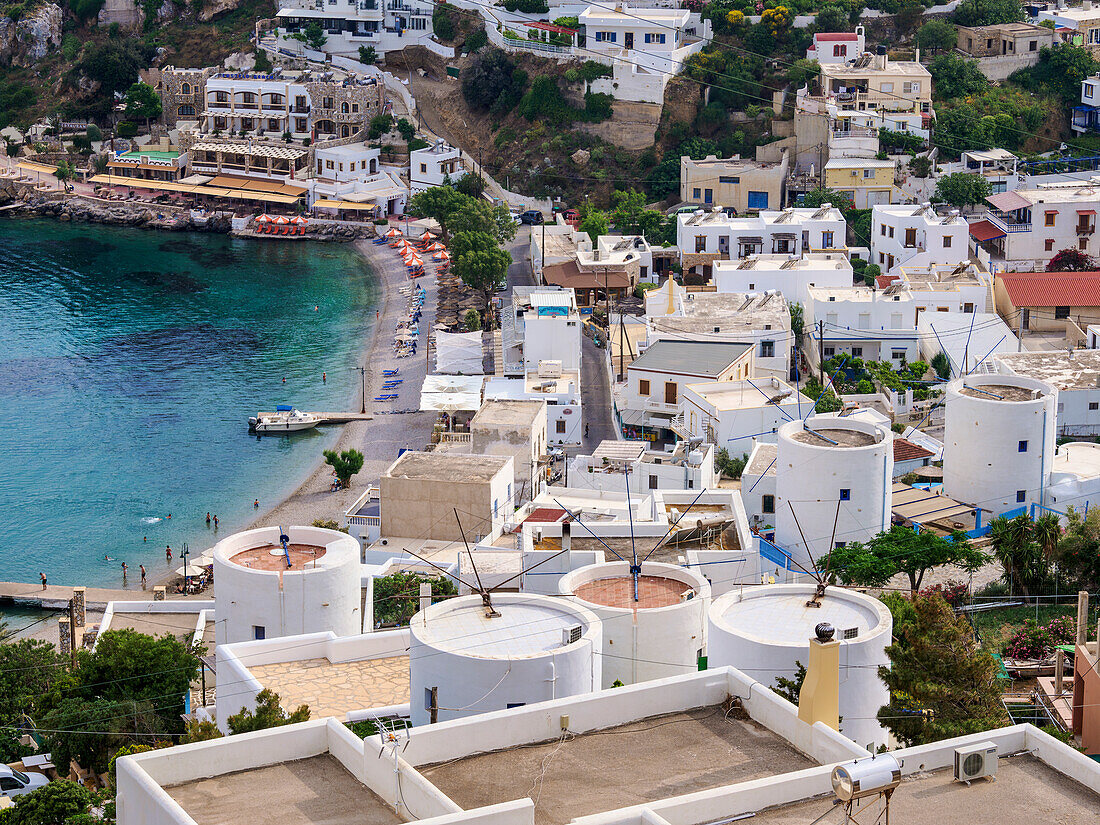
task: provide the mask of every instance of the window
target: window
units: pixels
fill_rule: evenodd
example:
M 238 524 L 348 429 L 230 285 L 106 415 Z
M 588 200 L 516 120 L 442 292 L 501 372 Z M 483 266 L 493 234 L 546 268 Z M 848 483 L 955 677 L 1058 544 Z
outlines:
M 965 302 L 963 308 L 963 313 L 970 314 L 974 313 L 975 307 L 974 303 L 970 302 Z
M 865 179 L 870 178 L 875 178 L 875 169 L 863 169 L 863 176 Z
M 1055 319 L 1068 319 L 1070 315 L 1070 307 L 1066 306 L 1056 306 L 1054 311 L 1054 315 Z
M 11 777 L 0 777 L 0 792 L 5 792 L 20 789 L 24 786 L 19 781 Z
M 822 234 L 822 249 L 829 249 L 833 248 L 834 234 L 832 231 L 824 231 Z
M 706 236 L 702 235 L 696 235 L 695 238 L 695 253 L 701 253 L 705 252 L 706 248 Z
M 825 346 L 823 349 L 823 353 L 826 358 L 831 357 L 835 355 L 835 347 L 829 346 Z
M 1022 503 L 1026 501 L 1026 490 L 1018 490 L 1016 496 L 1016 500 L 1018 503 Z
M 840 501 L 850 501 L 850 488 L 842 488 L 840 491 Z
M 1037 41 L 1033 40 L 1029 42 L 1029 51 L 1034 52 L 1038 50 L 1038 46 Z
M 834 44 L 833 53 L 833 57 L 845 57 L 847 53 L 847 49 L 846 44 Z
M 188 104 L 179 106 L 178 111 L 178 117 L 191 117 L 195 116 L 195 106 Z
M 346 101 L 341 104 L 341 113 L 346 114 L 350 113 L 350 108 L 349 103 Z
M 987 38 L 986 43 L 986 49 L 992 49 L 993 45 L 993 41 L 991 38 Z
M 760 348 L 760 357 L 765 358 L 769 358 L 774 357 L 775 351 L 775 345 L 774 341 L 761 341 Z
M 888 237 L 893 239 L 894 235 L 894 227 L 889 225 L 888 230 Z
M 719 182 L 723 184 L 739 185 L 740 181 L 739 177 L 735 176 L 719 176 Z
M 182 83 L 180 93 L 183 95 L 191 95 L 191 89 L 190 84 L 186 83 Z
M 596 42 L 609 42 L 614 43 L 617 39 L 617 32 L 604 32 L 596 31 L 595 36 Z
M 663 33 L 647 33 L 645 36 L 645 43 L 649 43 L 664 44 L 666 41 L 666 35 Z
M 1053 251 L 1054 247 L 1054 239 L 1046 239 L 1044 243 L 1044 247 L 1047 252 Z
M 658 476 L 654 475 L 649 475 L 648 480 L 648 489 L 653 490 L 658 489 Z
M 1100 402 L 1089 402 L 1088 407 L 1089 411 L 1095 411 L 1100 410 Z
M 421 164 L 420 165 L 420 173 L 425 174 L 427 170 L 427 165 L 423 163 Z
M 763 513 L 770 514 L 774 514 L 775 510 L 775 499 L 774 495 L 766 494 L 761 497 L 761 509 Z
M 880 91 L 884 93 L 893 93 L 893 82 L 884 82 L 880 84 Z
M 266 638 L 266 630 L 265 626 L 253 626 L 254 640 L 262 640 Z
M 886 237 L 887 232 L 887 228 L 885 224 L 880 224 L 880 233 L 882 237 Z
M 221 103 L 228 102 L 228 93 L 223 91 L 216 91 L 215 94 L 215 101 Z
M 1083 251 L 1087 251 L 1088 246 L 1088 242 L 1087 238 L 1080 238 L 1078 242 L 1079 250 Z
M 322 100 L 322 108 L 328 109 L 332 109 L 334 106 L 334 99 L 331 97 L 324 97 Z
M 555 423 L 555 430 L 557 434 L 564 434 L 566 431 L 565 421 L 562 419 L 558 419 Z
M 847 546 L 846 545 L 847 543 L 843 541 L 837 541 L 839 542 L 835 542 L 834 547 L 836 549 L 842 549 Z
M 1057 213 L 1056 211 L 1047 211 L 1044 215 L 1044 226 L 1049 227 L 1054 227 Z
M 892 350 L 891 355 L 892 360 L 903 361 L 905 360 L 905 350 Z
M 1093 98 L 1094 88 L 1092 84 L 1085 84 L 1084 89 L 1084 98 Z
M 952 245 L 952 236 L 946 234 L 943 238 L 943 248 L 950 248 Z
M 1023 453 L 1028 451 L 1028 440 L 1020 440 L 1018 443 L 1018 452 Z
M 701 199 L 701 188 L 695 187 L 693 190 L 693 200 L 697 200 Z
M 853 628 L 848 628 L 844 630 L 842 638 L 846 640 L 857 638 L 859 634 L 859 627 Z
M 499 505 L 498 500 L 494 499 L 492 508 L 493 512 L 493 518 L 496 519 L 499 514 Z
M 769 201 L 769 193 L 765 191 L 749 191 L 747 195 L 747 209 L 761 210 L 768 209 Z
M 707 187 L 704 191 L 704 201 L 707 205 L 713 203 L 713 190 Z
M 267 128 L 271 131 L 275 131 L 279 129 L 279 123 L 278 119 L 273 118 L 269 118 Z

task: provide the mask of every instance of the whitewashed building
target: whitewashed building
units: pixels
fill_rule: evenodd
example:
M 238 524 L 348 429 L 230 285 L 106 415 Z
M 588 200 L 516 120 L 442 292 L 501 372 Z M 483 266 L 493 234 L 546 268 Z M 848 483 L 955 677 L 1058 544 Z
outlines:
M 455 182 L 466 174 L 461 157 L 461 150 L 450 146 L 441 140 L 437 140 L 432 146 L 414 150 L 410 154 L 409 174 L 410 188 L 413 194 L 424 191 L 430 188 L 443 185 L 447 181 Z
M 773 376 L 750 380 L 699 383 L 686 386 L 683 393 L 682 411 L 673 422 L 673 427 L 683 438 L 700 439 L 719 448 L 726 447 L 733 456 L 749 452 L 753 439 L 774 442 L 780 424 L 807 416 L 814 402 L 791 385 Z
M 945 216 L 938 215 L 931 205 L 885 205 L 877 204 L 872 207 L 871 228 L 871 263 L 878 264 L 883 273 L 892 273 L 901 267 L 956 266 L 967 261 L 969 255 L 968 224 L 956 210 Z
M 693 449 L 688 442 L 679 441 L 671 452 L 651 450 L 646 441 L 628 441 L 611 440 L 601 442 L 591 455 L 580 454 L 570 460 L 567 483 L 576 488 L 588 488 L 618 492 L 624 489 L 624 472 L 633 492 L 640 493 L 656 490 L 697 490 L 717 488 L 719 477 L 714 461 L 715 446 L 706 444 Z
M 308 47 L 293 35 L 304 33 L 308 24 L 315 21 L 320 23 L 327 39 L 321 47 L 323 53 L 359 60 L 359 47 L 373 47 L 380 59 L 385 52 L 399 51 L 407 46 L 420 45 L 432 48 L 431 44 L 439 47 L 431 39 L 433 32 L 432 19 L 433 5 L 421 0 L 402 0 L 398 2 L 383 0 L 328 0 L 327 4 L 313 0 L 278 0 L 273 34 L 264 41 L 280 52 L 291 55 L 303 55 Z
M 502 311 L 501 335 L 505 375 L 523 377 L 532 373 L 551 378 L 555 370 L 563 373 L 580 371 L 582 326 L 573 289 L 550 286 L 534 287 L 517 286 L 512 289 L 511 304 Z
M 580 376 L 578 371 L 563 371 L 558 375 L 531 373 L 524 377 L 489 377 L 485 383 L 483 394 L 484 400 L 539 400 L 545 402 L 547 422 L 546 443 L 558 445 L 573 445 L 581 443 L 583 432 L 582 402 L 580 388 Z M 555 369 L 547 370 L 543 372 L 556 373 Z
M 997 372 L 1034 379 L 1053 386 L 1057 391 L 1057 431 L 1059 436 L 1100 436 L 1100 350 L 1079 349 L 1036 352 L 1016 352 L 1015 347 L 1010 351 L 996 354 L 993 359 L 997 367 Z
M 825 359 L 843 353 L 855 358 L 873 361 L 889 361 L 895 368 L 919 358 L 919 339 L 916 329 L 917 310 L 913 295 L 902 285 L 893 285 L 884 290 L 875 290 L 868 287 L 855 286 L 839 289 L 809 288 L 809 299 L 804 306 L 804 321 L 807 334 L 814 343 L 803 348 L 811 363 L 816 366 L 820 352 Z M 823 346 L 816 345 L 820 337 Z
M 843 64 L 863 54 L 866 46 L 864 27 L 860 25 L 852 32 L 814 32 L 812 45 L 807 49 L 806 58 L 810 60 L 814 60 L 821 64 Z
M 718 293 L 765 293 L 772 290 L 778 290 L 789 303 L 805 303 L 808 298 L 808 288 L 813 286 L 843 288 L 853 284 L 853 269 L 847 256 L 840 252 L 830 253 L 813 253 L 800 256 L 760 254 L 738 260 L 716 261 L 713 266 L 712 281 Z

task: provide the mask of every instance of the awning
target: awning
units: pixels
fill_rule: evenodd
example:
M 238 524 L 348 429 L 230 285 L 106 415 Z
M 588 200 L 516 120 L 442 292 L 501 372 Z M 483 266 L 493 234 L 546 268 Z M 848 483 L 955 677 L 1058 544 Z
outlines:
M 1032 203 L 1015 192 L 1009 191 L 991 195 L 985 199 L 987 203 L 1002 211 L 1013 211 L 1025 208 L 1030 208 Z
M 739 236 L 737 240 L 741 244 L 762 244 L 764 239 L 760 236 Z
M 988 220 L 981 220 L 969 225 L 970 235 L 978 241 L 982 242 L 1006 236 L 1007 233 L 997 227 Z
M 374 203 L 362 203 L 340 200 L 319 199 L 312 204 L 316 208 L 326 208 L 352 210 L 372 211 L 378 208 Z
M 1077 214 L 1082 215 L 1095 215 L 1097 214 L 1096 210 L 1090 209 L 1086 209 L 1082 210 L 1077 210 Z
M 39 172 L 50 174 L 55 174 L 57 167 L 26 161 L 16 163 L 17 167 L 28 171 Z

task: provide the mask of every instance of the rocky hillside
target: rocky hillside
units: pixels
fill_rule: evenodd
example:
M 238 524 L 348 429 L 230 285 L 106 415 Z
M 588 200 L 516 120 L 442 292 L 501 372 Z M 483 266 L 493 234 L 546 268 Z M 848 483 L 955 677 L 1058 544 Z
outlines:
M 49 3 L 22 14 L 9 10 L 8 16 L 0 17 L 0 66 L 32 67 L 48 55 L 51 50 L 61 47 L 62 37 L 63 13 L 62 7 L 54 3 Z

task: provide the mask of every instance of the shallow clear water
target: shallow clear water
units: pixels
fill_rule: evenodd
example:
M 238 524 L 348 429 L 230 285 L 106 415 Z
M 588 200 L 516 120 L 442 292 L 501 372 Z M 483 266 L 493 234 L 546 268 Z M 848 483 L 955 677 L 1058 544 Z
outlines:
M 335 429 L 259 439 L 247 435 L 247 416 L 285 402 L 309 410 L 344 410 L 355 402 L 360 354 L 374 318 L 375 280 L 349 246 L 236 240 L 218 235 L 172 233 L 27 220 L 0 220 L 0 581 L 37 581 L 41 570 L 52 582 L 121 588 L 121 561 L 130 565 L 129 587 L 137 586 L 137 564 L 144 563 L 153 582 L 168 573 L 164 549 L 171 544 L 175 568 L 183 542 L 198 553 L 215 542 L 215 533 L 204 524 L 207 511 L 219 516 L 221 537 L 254 518 L 253 500 L 269 506 L 293 490 L 336 437 Z

